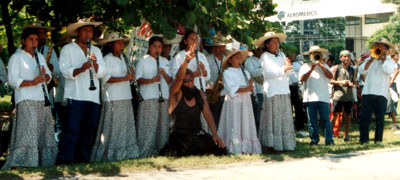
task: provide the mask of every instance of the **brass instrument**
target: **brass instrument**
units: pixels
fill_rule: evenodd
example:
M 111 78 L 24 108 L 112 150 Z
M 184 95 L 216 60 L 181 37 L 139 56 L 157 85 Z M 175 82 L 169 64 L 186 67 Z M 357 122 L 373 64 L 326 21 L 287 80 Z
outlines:
M 53 87 L 57 87 L 58 85 L 58 80 L 53 76 L 52 75 L 52 80 L 48 83 L 47 84 L 48 91 L 49 89 L 50 91 Z M 50 59 L 52 54 L 53 46 L 54 45 L 51 45 L 48 50 L 46 56 L 45 60 L 47 65 L 51 64 L 50 63 Z
M 224 88 L 224 84 L 222 80 L 223 76 L 223 73 L 221 72 L 216 82 L 213 87 L 212 91 L 208 98 L 209 105 L 210 104 L 216 104 L 218 102 L 220 95 L 221 92 Z
M 263 75 L 259 76 L 253 78 L 255 82 L 257 82 L 259 84 L 263 85 L 264 81 L 264 79 Z
M 51 104 L 51 103 L 48 96 L 47 91 L 45 84 L 45 82 L 41 83 L 41 84 L 43 92 L 44 98 L 45 103 L 44 106 L 50 106 Z M 35 47 L 34 52 L 34 54 L 36 62 L 38 66 L 39 71 L 39 75 L 44 77 L 45 75 L 46 74 L 42 74 L 41 71 L 41 67 L 38 56 L 37 50 Z
M 381 48 L 377 46 L 373 46 L 370 50 L 371 57 L 375 59 L 379 59 L 383 56 L 384 52 Z
M 310 60 L 313 64 L 317 64 L 321 63 L 323 58 L 322 53 L 318 52 L 314 52 L 310 54 Z

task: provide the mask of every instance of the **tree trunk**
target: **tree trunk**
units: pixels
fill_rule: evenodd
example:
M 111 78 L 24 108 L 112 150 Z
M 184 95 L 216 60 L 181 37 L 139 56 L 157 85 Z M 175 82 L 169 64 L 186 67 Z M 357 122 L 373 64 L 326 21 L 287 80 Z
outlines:
M 2 19 L 6 29 L 6 33 L 8 41 L 7 43 L 8 47 L 8 51 L 9 55 L 13 54 L 15 52 L 14 39 L 12 32 L 11 21 L 8 9 L 8 4 L 12 1 L 8 0 L 1 0 L 1 3 Z

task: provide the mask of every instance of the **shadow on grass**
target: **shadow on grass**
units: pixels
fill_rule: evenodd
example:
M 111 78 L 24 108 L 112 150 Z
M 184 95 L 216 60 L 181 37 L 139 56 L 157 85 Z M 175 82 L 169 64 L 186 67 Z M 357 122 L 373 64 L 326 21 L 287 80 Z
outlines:
M 118 162 L 114 163 L 115 162 L 107 162 L 103 163 L 79 164 L 57 166 L 47 167 L 27 168 L 23 168 L 15 170 L 0 171 L 0 179 L 16 179 L 25 177 L 24 174 L 28 174 L 36 176 L 40 176 L 45 179 L 64 178 L 72 178 L 78 175 L 82 175 L 95 174 L 101 176 L 116 176 L 120 174 L 121 170 L 119 166 L 118 167 Z

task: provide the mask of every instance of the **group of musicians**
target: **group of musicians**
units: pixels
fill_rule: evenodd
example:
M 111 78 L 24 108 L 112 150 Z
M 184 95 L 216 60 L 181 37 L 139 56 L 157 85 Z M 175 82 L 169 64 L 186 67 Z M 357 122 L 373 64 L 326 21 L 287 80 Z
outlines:
M 357 68 L 349 68 L 350 52 L 343 50 L 340 54 L 341 64 L 331 70 L 324 62 L 328 50 L 313 45 L 305 55 L 310 55 L 311 61 L 294 68 L 294 63 L 280 49 L 280 44 L 287 38 L 285 33 L 267 32 L 255 42 L 257 49 L 226 51 L 226 45 L 232 42 L 219 34 L 213 38 L 212 43 L 207 45 L 211 51 L 208 56 L 199 51 L 199 34 L 188 29 L 180 42 L 180 51 L 173 56 L 168 53 L 172 42 L 157 36 L 150 37 L 147 54 L 138 60 L 134 69 L 123 51 L 130 39 L 115 31 L 105 31 L 96 46 L 92 44 L 96 27 L 103 23 L 81 19 L 67 27 L 67 34 L 75 39 L 61 48 L 59 59 L 52 46 L 46 45 L 47 32 L 55 29 L 40 22 L 24 26 L 21 41 L 22 46 L 11 57 L 8 64 L 8 82 L 14 89 L 15 95 L 16 113 L 12 121 L 12 134 L 9 153 L 3 169 L 89 162 L 118 160 L 161 155 L 178 156 L 213 154 L 217 155 L 246 153 L 253 154 L 274 151 L 294 151 L 296 146 L 295 130 L 292 113 L 291 92 L 293 82 L 301 81 L 304 85 L 303 101 L 307 114 L 311 145 L 317 145 L 319 141 L 318 128 L 318 113 L 324 130 L 326 145 L 333 145 L 332 128 L 329 116 L 330 90 L 329 83 L 334 85 L 334 113 L 345 109 L 344 117 L 347 123 L 350 114 L 348 108 L 353 101 L 351 93 L 355 77 L 355 69 L 365 76 L 360 123 L 360 143 L 367 143 L 371 113 L 375 113 L 376 125 L 375 142 L 382 142 L 384 114 L 388 97 L 390 76 L 395 70 L 395 62 L 385 54 L 393 45 L 383 38 L 371 44 L 382 52 L 381 56 L 368 58 Z M 136 117 L 132 102 L 133 98 L 140 102 Z M 54 83 L 56 87 L 47 89 L 48 82 Z M 346 122 L 345 140 L 348 140 L 348 127 Z M 53 123 L 52 109 L 55 115 L 55 123 Z

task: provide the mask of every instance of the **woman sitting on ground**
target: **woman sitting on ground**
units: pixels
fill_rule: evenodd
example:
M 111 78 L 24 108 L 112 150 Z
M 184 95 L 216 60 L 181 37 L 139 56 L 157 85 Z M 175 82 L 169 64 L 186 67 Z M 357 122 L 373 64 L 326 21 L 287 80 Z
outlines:
M 195 54 L 194 52 L 195 46 L 192 45 L 186 53 L 186 58 L 183 62 L 170 88 L 169 109 L 169 113 L 173 115 L 174 121 L 169 139 L 169 143 L 164 146 L 159 155 L 177 156 L 202 155 L 210 154 L 219 155 L 223 155 L 227 153 L 223 140 L 218 137 L 214 120 L 203 92 L 198 90 L 194 85 L 193 76 L 192 71 L 188 70 L 187 67 L 191 59 L 194 59 Z M 203 113 L 206 121 L 211 130 L 213 136 L 210 135 L 202 129 L 200 118 L 201 113 Z

